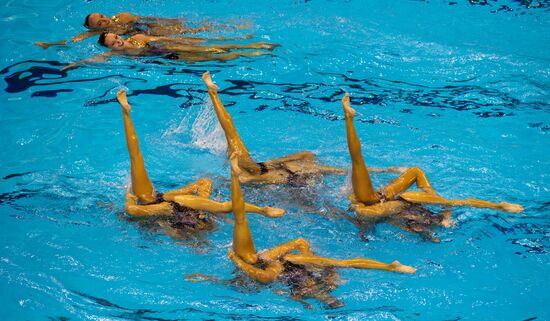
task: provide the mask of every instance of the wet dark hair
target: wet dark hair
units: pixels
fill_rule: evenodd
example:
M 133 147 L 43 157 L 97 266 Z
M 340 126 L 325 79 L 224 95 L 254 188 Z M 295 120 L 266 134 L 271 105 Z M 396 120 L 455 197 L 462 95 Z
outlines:
M 84 24 L 83 24 L 86 28 L 90 28 L 89 23 L 90 16 L 93 14 L 89 14 L 85 17 Z
M 101 45 L 107 47 L 105 43 L 105 39 L 107 34 L 109 33 L 105 32 L 102 32 L 104 33 L 101 33 L 99 37 L 98 42 Z

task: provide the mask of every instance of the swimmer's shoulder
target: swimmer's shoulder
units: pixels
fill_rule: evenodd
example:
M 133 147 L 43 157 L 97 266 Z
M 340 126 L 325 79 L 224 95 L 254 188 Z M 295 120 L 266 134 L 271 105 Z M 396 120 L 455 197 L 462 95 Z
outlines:
M 128 12 L 122 12 L 115 15 L 117 21 L 118 21 L 121 23 L 130 23 L 135 22 L 140 20 L 140 16 L 136 16 Z

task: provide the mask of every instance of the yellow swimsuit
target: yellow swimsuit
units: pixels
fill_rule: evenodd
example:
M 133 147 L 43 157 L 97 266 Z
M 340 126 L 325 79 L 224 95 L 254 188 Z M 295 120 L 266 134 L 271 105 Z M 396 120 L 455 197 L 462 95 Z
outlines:
M 144 48 L 148 45 L 144 42 L 140 41 L 133 38 L 129 38 L 125 41 L 127 41 L 131 44 L 137 48 Z

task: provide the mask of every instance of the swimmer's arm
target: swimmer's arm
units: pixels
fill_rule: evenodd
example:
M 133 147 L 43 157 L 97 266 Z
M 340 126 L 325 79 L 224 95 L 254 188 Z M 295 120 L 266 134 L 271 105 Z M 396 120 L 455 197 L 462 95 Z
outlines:
M 66 71 L 66 70 L 78 68 L 81 65 L 88 63 L 96 63 L 101 62 L 108 61 L 110 56 L 114 55 L 115 54 L 111 51 L 105 53 L 94 56 L 92 58 L 79 61 L 69 64 L 62 68 L 61 67 L 61 71 Z
M 128 191 L 127 190 L 126 196 L 126 200 L 125 209 L 128 214 L 135 217 L 159 216 L 160 215 L 172 215 L 172 206 L 167 202 L 163 202 L 159 204 L 145 205 L 137 205 L 137 197 Z
M 283 267 L 281 263 L 277 261 L 269 263 L 265 270 L 257 268 L 247 263 L 238 256 L 233 250 L 229 250 L 228 253 L 229 258 L 232 260 L 237 267 L 250 277 L 260 282 L 265 283 L 269 283 L 275 281 L 282 272 L 283 271 Z
M 82 33 L 68 40 L 59 41 L 55 42 L 35 42 L 34 44 L 43 48 L 43 49 L 47 49 L 51 46 L 65 45 L 71 41 L 75 43 L 96 35 L 100 34 L 100 32 L 98 31 L 89 31 Z
M 101 34 L 101 31 L 95 30 L 90 30 L 76 36 L 72 38 L 72 41 L 76 43 L 91 37 L 94 36 Z
M 50 42 L 35 42 L 34 44 L 43 48 L 43 49 L 47 49 L 51 46 L 65 45 L 70 41 L 68 40 L 62 40 L 64 41 Z

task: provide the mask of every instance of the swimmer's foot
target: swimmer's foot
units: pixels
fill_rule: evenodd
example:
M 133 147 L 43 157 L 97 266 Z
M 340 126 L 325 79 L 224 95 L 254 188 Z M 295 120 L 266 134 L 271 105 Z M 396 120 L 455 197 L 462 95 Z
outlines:
M 285 210 L 280 208 L 277 208 L 266 206 L 263 209 L 263 214 L 268 217 L 272 218 L 276 218 L 284 216 L 285 212 Z
M 518 213 L 523 212 L 523 210 L 524 210 L 522 206 L 518 204 L 513 204 L 505 202 L 501 202 L 500 204 L 499 202 L 500 209 L 507 212 Z
M 352 118 L 355 116 L 356 112 L 352 107 L 351 109 L 350 102 L 349 93 L 346 93 L 342 99 L 342 103 L 344 110 L 345 116 L 351 117 Z
M 214 84 L 211 78 L 209 71 L 207 71 L 203 73 L 202 78 L 204 83 L 205 83 L 209 90 L 216 92 L 218 91 L 218 88 L 216 84 Z
M 402 273 L 414 273 L 418 270 L 417 269 L 412 267 L 401 264 L 399 261 L 394 261 L 390 264 L 392 268 L 392 271 Z
M 129 104 L 128 103 L 126 93 L 124 89 L 122 89 L 118 91 L 117 95 L 117 99 L 123 109 L 123 111 L 129 113 L 131 110 L 131 108 Z

